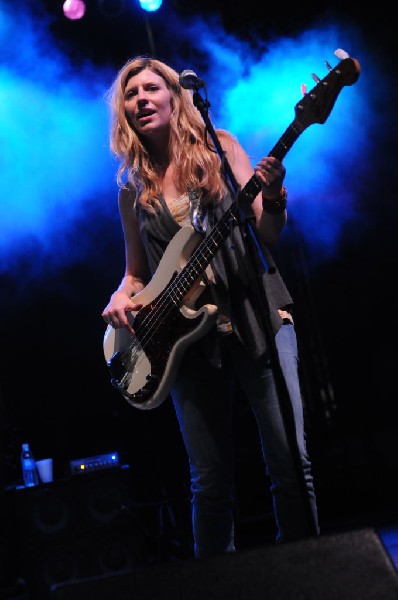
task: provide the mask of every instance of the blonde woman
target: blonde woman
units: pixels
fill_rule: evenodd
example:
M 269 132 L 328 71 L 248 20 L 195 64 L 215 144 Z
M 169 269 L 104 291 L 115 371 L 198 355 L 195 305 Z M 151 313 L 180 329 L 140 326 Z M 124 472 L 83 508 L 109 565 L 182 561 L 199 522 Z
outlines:
M 257 422 L 264 460 L 274 504 L 277 542 L 290 541 L 319 533 L 316 502 L 310 461 L 306 449 L 302 400 L 299 387 L 297 344 L 292 314 L 293 302 L 268 249 L 278 238 L 286 222 L 285 166 L 274 157 L 264 157 L 253 169 L 247 154 L 235 137 L 226 131 L 216 130 L 221 146 L 239 186 L 243 188 L 255 174 L 260 190 L 252 202 L 254 225 L 263 244 L 263 252 L 269 267 L 261 276 L 269 310 L 269 318 L 292 409 L 305 490 L 312 516 L 309 521 L 282 415 L 261 315 L 250 281 L 250 263 L 241 228 L 232 221 L 227 235 L 210 260 L 205 260 L 200 277 L 192 277 L 193 287 L 184 290 L 191 303 L 191 313 L 207 323 L 199 335 L 189 332 L 190 319 L 178 312 L 182 319 L 158 335 L 165 343 L 165 351 L 180 336 L 193 342 L 185 344 L 170 384 L 170 392 L 189 461 L 191 480 L 194 555 L 199 558 L 235 551 L 234 530 L 234 507 L 235 489 L 232 429 L 232 391 L 236 383 L 247 397 Z M 117 180 L 120 187 L 118 203 L 125 242 L 125 272 L 120 284 L 111 297 L 101 316 L 113 331 L 125 330 L 129 336 L 136 336 L 136 324 L 128 317 L 146 308 L 145 293 L 149 282 L 169 280 L 161 259 L 173 250 L 177 264 L 191 242 L 190 234 L 177 243 L 183 230 L 207 240 L 216 239 L 222 217 L 236 205 L 222 162 L 205 130 L 204 120 L 193 102 L 192 92 L 180 86 L 178 73 L 164 62 L 145 56 L 138 56 L 128 61 L 117 74 L 109 93 L 111 112 L 111 150 L 119 160 Z

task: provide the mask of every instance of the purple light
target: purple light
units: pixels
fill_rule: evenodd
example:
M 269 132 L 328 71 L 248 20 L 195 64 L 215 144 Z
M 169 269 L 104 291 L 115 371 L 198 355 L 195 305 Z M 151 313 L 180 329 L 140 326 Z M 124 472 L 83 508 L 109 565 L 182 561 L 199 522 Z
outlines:
M 72 20 L 76 20 L 80 19 L 84 16 L 86 7 L 83 0 L 65 0 L 63 5 L 63 9 L 64 15 L 68 18 Z

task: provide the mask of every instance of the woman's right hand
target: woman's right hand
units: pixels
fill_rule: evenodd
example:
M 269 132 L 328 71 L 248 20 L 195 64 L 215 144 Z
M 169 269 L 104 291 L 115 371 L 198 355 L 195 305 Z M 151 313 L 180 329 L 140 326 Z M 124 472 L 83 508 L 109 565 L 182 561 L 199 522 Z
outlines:
M 126 327 L 131 334 L 134 335 L 134 331 L 129 321 L 127 314 L 131 312 L 138 311 L 144 304 L 135 302 L 133 300 L 129 295 L 122 291 L 115 291 L 112 295 L 108 304 L 102 313 L 102 316 L 105 322 L 115 328 Z

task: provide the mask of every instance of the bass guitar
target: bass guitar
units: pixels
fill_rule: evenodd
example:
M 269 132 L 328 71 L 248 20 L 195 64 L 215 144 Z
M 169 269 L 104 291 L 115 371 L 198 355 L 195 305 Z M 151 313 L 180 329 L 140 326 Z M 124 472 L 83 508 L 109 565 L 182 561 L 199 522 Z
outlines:
M 108 324 L 105 332 L 103 344 L 104 355 L 110 374 L 111 382 L 132 406 L 144 410 L 156 408 L 167 398 L 183 355 L 188 346 L 203 336 L 214 324 L 217 314 L 216 305 L 207 304 L 196 310 L 195 302 L 204 288 L 202 277 L 210 262 L 230 234 L 231 230 L 239 221 L 239 202 L 234 201 L 219 221 L 205 237 L 190 226 L 182 227 L 169 244 L 154 275 L 146 287 L 134 296 L 134 301 L 143 305 L 139 311 L 128 314 L 135 334 L 131 335 L 125 328 L 115 329 Z M 326 62 L 329 72 L 322 80 L 314 76 L 318 84 L 295 105 L 295 118 L 268 155 L 282 160 L 304 130 L 314 123 L 325 123 L 342 88 L 356 82 L 360 73 L 360 66 L 358 61 L 336 50 L 335 55 L 342 59 L 334 69 Z M 239 193 L 239 200 L 252 202 L 261 189 L 258 178 L 254 175 Z

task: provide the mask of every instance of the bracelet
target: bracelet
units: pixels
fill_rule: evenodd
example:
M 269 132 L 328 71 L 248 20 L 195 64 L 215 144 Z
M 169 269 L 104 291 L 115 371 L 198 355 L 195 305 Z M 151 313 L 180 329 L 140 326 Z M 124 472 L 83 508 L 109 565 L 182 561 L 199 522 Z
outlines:
M 287 204 L 287 198 L 288 194 L 287 189 L 283 186 L 281 190 L 280 194 L 278 198 L 273 200 L 267 199 L 263 197 L 262 202 L 263 209 L 266 213 L 274 215 L 278 215 L 283 213 L 286 208 Z

